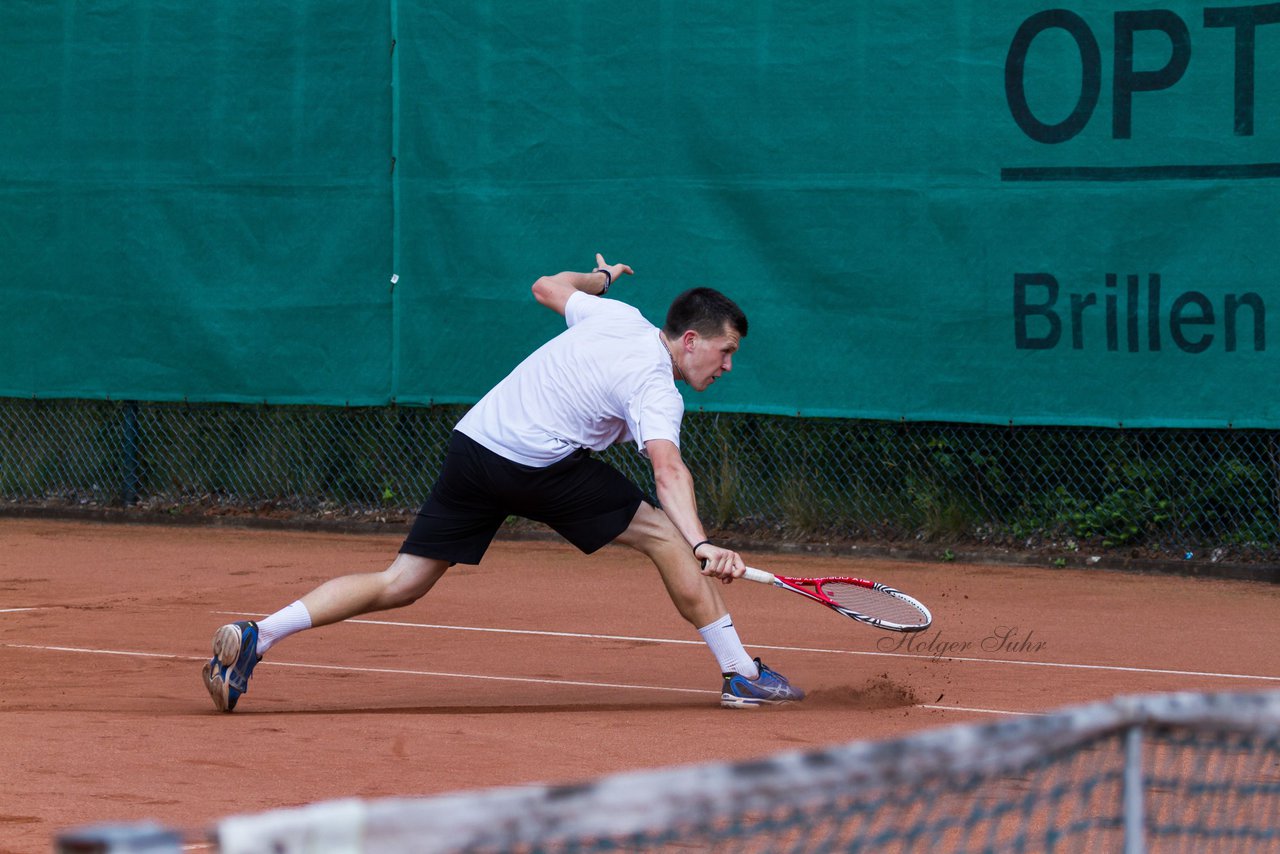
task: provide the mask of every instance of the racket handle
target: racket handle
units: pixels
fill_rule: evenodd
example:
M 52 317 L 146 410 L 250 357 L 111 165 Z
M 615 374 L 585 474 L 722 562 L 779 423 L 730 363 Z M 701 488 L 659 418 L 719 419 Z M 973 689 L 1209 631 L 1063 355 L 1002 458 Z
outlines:
M 775 576 L 771 573 L 758 569 L 750 567 L 746 567 L 743 578 L 760 583 L 767 584 L 772 584 L 775 580 Z

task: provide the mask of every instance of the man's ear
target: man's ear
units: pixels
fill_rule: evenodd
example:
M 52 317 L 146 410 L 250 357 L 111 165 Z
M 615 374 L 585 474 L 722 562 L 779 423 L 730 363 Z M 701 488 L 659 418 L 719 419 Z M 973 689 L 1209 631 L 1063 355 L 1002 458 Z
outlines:
M 682 345 L 685 349 L 691 349 L 698 336 L 697 330 L 690 329 L 683 333 L 680 340 Z

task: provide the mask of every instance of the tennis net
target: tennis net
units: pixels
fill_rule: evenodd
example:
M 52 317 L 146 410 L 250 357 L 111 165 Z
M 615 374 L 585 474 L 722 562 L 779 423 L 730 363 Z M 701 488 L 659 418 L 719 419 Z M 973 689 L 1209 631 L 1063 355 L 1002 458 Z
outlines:
M 986 724 L 954 726 L 883 742 L 850 744 L 814 752 L 789 753 L 758 761 L 619 774 L 581 785 L 509 788 L 420 799 L 351 800 L 224 819 L 215 830 L 222 851 L 237 854 L 323 852 L 509 852 L 696 851 L 772 852 L 941 851 L 1280 851 L 1280 692 L 1248 694 L 1179 694 L 1133 697 Z

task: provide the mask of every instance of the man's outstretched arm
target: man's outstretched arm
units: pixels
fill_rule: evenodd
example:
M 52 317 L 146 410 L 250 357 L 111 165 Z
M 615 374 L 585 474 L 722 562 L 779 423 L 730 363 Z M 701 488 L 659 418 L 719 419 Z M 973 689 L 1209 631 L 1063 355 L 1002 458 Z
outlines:
M 594 295 L 602 295 L 611 283 L 623 274 L 631 275 L 634 271 L 628 265 L 622 264 L 607 265 L 601 254 L 596 254 L 596 270 L 588 273 L 570 272 L 563 272 L 550 276 L 540 277 L 532 286 L 533 295 L 539 303 L 564 316 L 567 301 L 572 294 L 579 291 Z
M 662 508 L 691 548 L 697 546 L 694 555 L 703 564 L 701 573 L 727 582 L 743 574 L 746 568 L 742 558 L 736 551 L 716 546 L 708 542 L 698 515 L 692 475 L 682 460 L 678 447 L 672 441 L 656 439 L 645 442 L 645 448 L 653 466 L 657 496 Z

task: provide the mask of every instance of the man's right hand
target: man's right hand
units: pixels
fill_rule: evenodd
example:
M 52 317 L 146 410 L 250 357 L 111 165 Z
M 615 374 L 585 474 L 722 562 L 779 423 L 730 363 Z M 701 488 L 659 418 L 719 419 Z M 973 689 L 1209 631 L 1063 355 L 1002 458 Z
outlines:
M 731 583 L 733 579 L 740 577 L 745 573 L 745 563 L 738 552 L 706 543 L 701 543 L 695 552 L 695 556 L 700 561 L 702 575 L 719 579 L 724 583 Z

